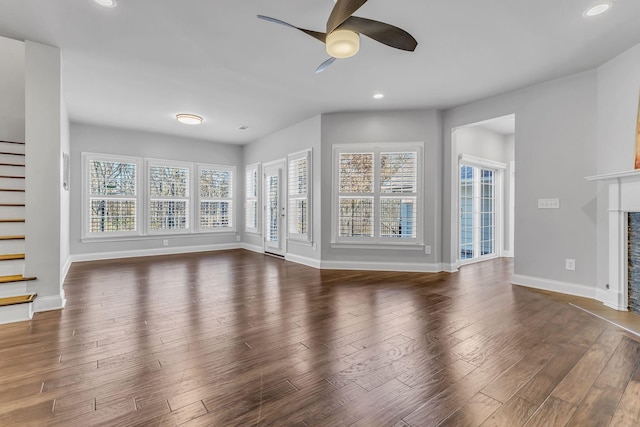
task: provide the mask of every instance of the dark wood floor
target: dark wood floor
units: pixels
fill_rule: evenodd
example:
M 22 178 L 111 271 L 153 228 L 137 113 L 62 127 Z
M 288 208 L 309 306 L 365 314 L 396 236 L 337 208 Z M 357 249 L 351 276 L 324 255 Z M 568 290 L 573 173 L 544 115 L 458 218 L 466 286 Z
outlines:
M 224 252 L 73 264 L 65 285 L 68 301 L 65 311 L 37 314 L 31 322 L 0 326 L 0 425 L 128 426 L 133 425 L 244 426 L 351 426 L 637 426 L 640 422 L 640 344 L 635 337 L 564 302 L 509 284 L 513 264 L 504 259 L 467 266 L 457 274 L 439 274 L 321 271 L 242 250 Z

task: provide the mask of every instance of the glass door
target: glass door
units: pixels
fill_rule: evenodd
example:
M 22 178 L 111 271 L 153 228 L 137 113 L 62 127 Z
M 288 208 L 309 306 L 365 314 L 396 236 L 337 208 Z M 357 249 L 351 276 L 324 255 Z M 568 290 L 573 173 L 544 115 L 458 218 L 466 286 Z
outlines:
M 460 238 L 459 242 L 460 252 L 460 259 L 462 263 L 496 256 L 496 170 L 469 165 L 460 164 L 460 187 L 459 191 L 460 199 L 460 218 L 459 222 Z
M 284 236 L 286 220 L 286 208 L 283 179 L 284 175 L 284 160 L 270 165 L 265 165 L 264 170 L 264 191 L 263 195 L 264 205 L 264 251 L 279 256 L 285 256 Z

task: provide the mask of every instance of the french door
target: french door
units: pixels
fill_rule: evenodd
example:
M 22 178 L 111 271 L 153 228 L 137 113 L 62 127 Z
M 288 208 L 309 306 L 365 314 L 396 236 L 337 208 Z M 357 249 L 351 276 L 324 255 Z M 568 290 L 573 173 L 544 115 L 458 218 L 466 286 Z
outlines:
M 499 240 L 500 230 L 498 226 L 500 217 L 499 213 L 501 204 L 500 195 L 501 170 L 461 162 L 459 170 L 459 204 L 460 208 L 459 229 L 459 237 L 460 259 L 461 263 L 470 262 L 486 258 L 496 257 L 499 253 Z
M 286 250 L 285 244 L 286 240 L 286 195 L 284 191 L 285 187 L 285 162 L 283 160 L 270 163 L 264 165 L 263 195 L 264 205 L 264 252 L 284 257 Z

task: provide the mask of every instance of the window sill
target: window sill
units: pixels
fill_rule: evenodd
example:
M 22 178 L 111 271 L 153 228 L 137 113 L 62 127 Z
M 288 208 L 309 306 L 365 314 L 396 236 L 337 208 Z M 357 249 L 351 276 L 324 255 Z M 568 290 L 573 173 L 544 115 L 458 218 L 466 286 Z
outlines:
M 397 250 L 407 250 L 420 251 L 424 250 L 424 244 L 418 243 L 379 243 L 361 242 L 363 243 L 355 242 L 348 243 L 344 242 L 332 242 L 331 247 L 333 248 L 356 249 L 377 249 L 390 250 L 388 249 Z
M 220 236 L 235 236 L 238 234 L 234 231 L 226 231 L 208 232 L 179 233 L 171 234 L 157 234 L 133 236 L 115 236 L 93 237 L 87 237 L 81 238 L 81 243 L 89 243 L 112 242 L 153 240 L 183 238 L 188 238 Z

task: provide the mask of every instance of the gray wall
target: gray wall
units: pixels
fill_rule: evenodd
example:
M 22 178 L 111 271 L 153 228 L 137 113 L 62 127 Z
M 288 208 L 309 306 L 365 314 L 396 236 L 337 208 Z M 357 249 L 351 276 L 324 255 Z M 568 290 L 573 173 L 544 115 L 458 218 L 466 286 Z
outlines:
M 457 148 L 456 158 L 461 154 L 467 154 L 484 159 L 496 161 L 506 164 L 507 167 L 504 172 L 503 199 L 503 210 L 502 214 L 503 228 L 503 250 L 508 251 L 512 251 L 512 236 L 510 235 L 509 224 L 513 220 L 512 213 L 509 208 L 510 204 L 511 172 L 510 163 L 515 160 L 515 156 L 514 145 L 515 139 L 513 134 L 509 135 L 500 134 L 479 126 L 465 126 L 455 130 L 455 145 Z
M 29 283 L 29 290 L 37 292 L 38 296 L 34 305 L 35 311 L 61 308 L 64 303 L 61 279 L 61 194 L 60 167 L 63 127 L 66 118 L 61 109 L 61 58 L 59 49 L 26 41 L 25 93 L 26 153 L 27 162 L 25 183 L 26 189 L 25 196 L 26 204 L 25 227 L 26 235 L 25 248 L 26 252 L 25 275 L 38 277 L 37 281 Z
M 440 262 L 440 206 L 442 161 L 440 113 L 434 110 L 409 110 L 403 111 L 336 113 L 322 115 L 322 175 L 321 179 L 322 195 L 322 227 L 324 231 L 322 235 L 322 261 L 327 261 L 407 263 L 436 264 Z M 423 159 L 424 163 L 424 218 L 424 244 L 432 246 L 432 253 L 428 256 L 422 251 L 417 251 L 386 249 L 331 248 L 332 170 L 332 146 L 336 144 L 377 143 L 384 143 L 424 143 Z
M 598 131 L 597 174 L 604 174 L 628 171 L 634 168 L 634 157 L 640 86 L 640 43 L 602 66 L 598 70 Z M 602 292 L 606 292 L 604 287 L 608 280 L 608 195 L 607 184 L 597 183 L 592 183 L 598 194 L 598 268 L 597 281 L 598 287 Z
M 452 247 L 452 231 L 457 234 L 457 226 L 451 217 L 458 207 L 452 196 L 452 169 L 455 165 L 453 155 L 457 151 L 452 145 L 451 130 L 459 126 L 509 114 L 516 113 L 516 136 L 518 146 L 515 153 L 517 172 L 517 181 L 515 199 L 515 274 L 545 280 L 584 285 L 595 292 L 596 262 L 596 215 L 595 192 L 591 183 L 587 183 L 583 178 L 596 173 L 597 109 L 597 73 L 593 70 L 491 98 L 447 111 L 444 115 L 443 248 L 446 261 L 454 262 L 456 254 Z M 536 207 L 538 198 L 559 198 L 561 208 L 556 210 L 541 210 Z M 576 271 L 565 271 L 565 258 L 576 258 Z
M 289 154 L 312 148 L 312 235 L 313 245 L 307 245 L 291 241 L 287 244 L 287 253 L 316 260 L 320 259 L 320 238 L 323 228 L 320 215 L 322 202 L 321 187 L 321 116 L 316 116 L 288 128 L 265 137 L 244 146 L 244 165 L 260 162 L 264 163 L 285 158 Z M 243 241 L 249 245 L 263 247 L 262 235 L 244 233 Z M 240 195 L 240 200 L 244 199 L 244 191 Z M 244 166 L 242 170 L 244 179 Z
M 11 141 L 24 142 L 25 138 L 25 43 L 7 38 L 0 37 L 0 58 L 2 58 L 2 66 L 0 66 L 0 115 L 0 140 Z
M 243 214 L 242 195 L 242 147 L 228 144 L 218 144 L 206 141 L 129 130 L 71 123 L 71 193 L 70 198 L 71 208 L 70 251 L 72 255 L 92 254 L 97 255 L 123 251 L 144 251 L 163 250 L 163 239 L 169 240 L 169 248 L 192 247 L 207 245 L 225 245 L 237 243 L 236 233 L 214 233 L 186 235 L 154 236 L 147 236 L 125 240 L 94 242 L 81 242 L 82 209 L 82 163 L 81 156 L 83 152 L 113 154 L 161 159 L 218 164 L 236 166 L 237 179 L 234 191 L 237 202 L 234 219 L 239 231 Z

